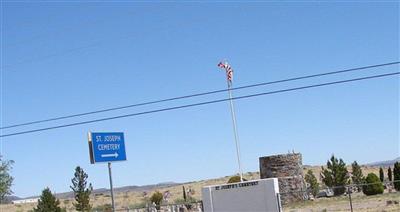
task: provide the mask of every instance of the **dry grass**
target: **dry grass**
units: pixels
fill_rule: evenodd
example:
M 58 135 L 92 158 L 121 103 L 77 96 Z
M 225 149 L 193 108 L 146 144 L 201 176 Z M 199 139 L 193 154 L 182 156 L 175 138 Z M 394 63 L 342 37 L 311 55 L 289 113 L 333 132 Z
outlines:
M 346 211 L 348 204 L 347 197 L 334 197 L 336 198 L 322 199 L 312 202 L 291 206 L 290 210 L 299 211 L 322 211 L 326 208 L 330 211 L 336 211 L 335 207 L 341 207 Z M 115 202 L 117 209 L 121 209 L 133 206 L 142 202 L 143 198 L 142 192 L 120 192 L 115 194 Z M 387 211 L 391 210 L 392 206 L 387 206 L 385 199 L 398 197 L 391 194 L 387 194 L 380 196 L 366 197 L 362 195 L 353 197 L 356 205 L 365 205 L 369 208 L 369 205 L 383 207 Z M 195 192 L 192 196 L 200 201 L 201 197 L 201 188 L 204 186 L 226 183 L 230 176 L 219 178 L 199 181 L 182 184 L 187 188 L 192 188 Z M 0 206 L 0 212 L 23 212 L 31 210 L 35 207 L 36 204 L 22 204 L 18 205 L 9 204 Z M 159 189 L 160 193 L 168 190 L 171 194 L 171 197 L 168 203 L 173 203 L 177 199 L 182 199 L 182 185 Z M 106 193 L 102 195 L 91 196 L 91 201 L 94 207 L 105 205 L 110 203 L 110 195 Z M 69 211 L 73 211 L 73 199 L 60 199 L 60 206 L 65 208 Z M 304 173 L 311 169 L 317 177 L 322 169 L 318 166 L 314 166 L 312 167 L 305 167 L 303 171 Z M 378 175 L 379 169 L 375 167 L 362 167 L 364 174 L 372 172 Z M 244 177 L 249 180 L 258 179 L 260 174 L 257 172 L 252 172 L 250 173 L 246 173 Z M 155 190 L 148 191 L 149 197 Z M 375 204 L 370 204 L 370 202 L 378 202 Z M 398 206 L 393 206 L 397 210 Z M 375 210 L 364 210 L 367 211 L 373 211 Z M 347 170 L 351 170 L 350 166 Z M 314 206 L 316 210 L 312 209 Z
M 359 212 L 385 211 L 400 211 L 400 204 L 388 204 L 388 201 L 394 201 L 392 200 L 400 201 L 400 192 L 395 193 L 385 193 L 380 195 L 366 196 L 361 193 L 352 194 L 352 202 L 353 210 Z M 350 211 L 350 202 L 348 196 L 339 196 L 341 197 L 321 198 L 317 199 L 313 201 L 307 200 L 309 201 L 299 202 L 284 206 L 284 211 L 294 212 L 329 211 Z

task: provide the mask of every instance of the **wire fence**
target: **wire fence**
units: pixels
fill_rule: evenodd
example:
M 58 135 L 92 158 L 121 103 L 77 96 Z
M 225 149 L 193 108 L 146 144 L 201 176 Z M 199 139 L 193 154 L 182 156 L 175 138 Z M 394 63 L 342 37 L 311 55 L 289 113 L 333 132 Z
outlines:
M 400 180 L 392 181 L 370 183 L 354 184 L 350 184 L 342 186 L 334 186 L 330 187 L 322 186 L 317 190 L 309 189 L 291 190 L 278 193 L 275 200 L 278 202 L 280 212 L 287 211 L 293 212 L 302 211 L 389 211 L 400 211 L 400 191 L 396 191 L 394 184 L 400 184 Z M 150 203 L 145 206 L 120 208 L 115 211 L 125 212 L 202 212 L 204 207 L 202 201 L 195 201 L 176 204 L 163 204 L 159 206 Z M 98 212 L 109 210 L 93 210 Z
M 373 183 L 351 184 L 342 186 L 324 187 L 314 190 L 309 188 L 302 190 L 293 190 L 284 192 L 280 192 L 277 196 L 277 201 L 281 203 L 281 211 L 360 211 L 400 211 L 400 192 L 395 189 L 394 184 L 399 183 L 400 185 L 400 180 L 395 181 L 379 182 Z

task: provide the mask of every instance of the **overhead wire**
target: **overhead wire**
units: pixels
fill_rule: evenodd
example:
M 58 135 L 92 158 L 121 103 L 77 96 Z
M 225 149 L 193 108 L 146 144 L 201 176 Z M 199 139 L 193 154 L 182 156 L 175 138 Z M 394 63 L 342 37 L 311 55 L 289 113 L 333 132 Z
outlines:
M 213 104 L 221 102 L 229 101 L 230 98 L 221 99 L 190 104 L 153 110 L 141 112 L 122 115 L 90 120 L 86 121 L 78 122 L 67 124 L 53 126 L 49 127 L 30 130 L 0 135 L 0 137 L 7 137 L 37 132 L 69 127 L 86 124 L 105 121 L 118 119 L 155 113 L 174 110 L 204 105 Z M 400 72 L 392 72 L 388 73 L 363 77 L 324 83 L 310 85 L 279 90 L 259 93 L 241 96 L 231 98 L 233 100 L 245 99 L 250 98 L 261 96 L 274 94 L 300 90 L 313 88 L 325 86 L 345 83 L 358 81 L 391 76 L 400 74 Z
M 19 127 L 48 122 L 66 119 L 71 118 L 84 116 L 101 113 L 118 110 L 148 105 L 184 99 L 202 96 L 224 92 L 228 91 L 228 89 L 219 89 L 221 90 L 216 90 L 199 93 L 169 98 L 156 100 L 145 102 L 128 105 L 110 108 L 74 114 L 62 116 L 40 120 L 11 125 L 0 127 L 0 129 L 6 129 Z M 237 87 L 231 88 L 231 90 L 238 90 L 256 87 L 269 85 L 281 83 L 306 79 L 324 76 L 337 74 L 362 70 L 380 67 L 389 66 L 393 65 L 400 64 L 400 61 L 371 65 L 353 68 L 335 71 L 316 74 L 308 75 L 297 77 L 272 81 L 253 84 Z

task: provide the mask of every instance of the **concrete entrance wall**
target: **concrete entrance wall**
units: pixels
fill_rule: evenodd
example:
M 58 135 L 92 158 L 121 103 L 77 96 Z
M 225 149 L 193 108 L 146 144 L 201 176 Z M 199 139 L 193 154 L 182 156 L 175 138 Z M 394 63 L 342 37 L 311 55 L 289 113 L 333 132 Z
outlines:
M 278 178 L 268 178 L 270 179 L 265 179 L 249 181 L 238 183 L 226 184 L 203 187 L 202 190 L 202 197 L 204 209 L 205 212 L 225 212 L 229 211 L 254 212 L 280 212 L 280 202 L 277 195 L 279 193 Z

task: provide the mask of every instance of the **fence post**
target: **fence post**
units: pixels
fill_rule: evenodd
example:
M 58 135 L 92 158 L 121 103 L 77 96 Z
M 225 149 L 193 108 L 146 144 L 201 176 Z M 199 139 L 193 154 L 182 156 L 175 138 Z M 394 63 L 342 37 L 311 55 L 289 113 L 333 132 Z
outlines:
M 347 191 L 348 193 L 350 206 L 351 212 L 353 212 L 353 209 L 351 195 L 351 188 L 350 190 L 351 186 L 346 187 L 348 188 Z
M 279 212 L 282 212 L 281 204 L 280 197 L 280 193 L 276 193 L 276 197 L 278 209 Z

